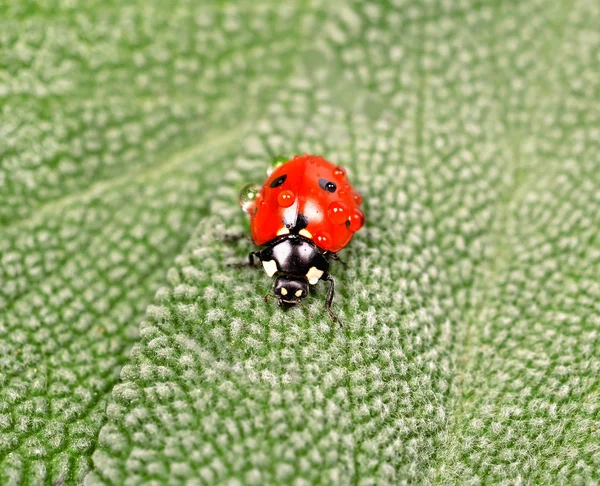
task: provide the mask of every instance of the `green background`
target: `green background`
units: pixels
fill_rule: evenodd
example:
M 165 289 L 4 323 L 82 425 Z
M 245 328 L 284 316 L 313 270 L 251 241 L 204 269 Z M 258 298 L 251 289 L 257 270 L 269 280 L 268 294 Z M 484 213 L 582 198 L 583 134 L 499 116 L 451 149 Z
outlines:
M 598 484 L 600 473 L 600 7 L 596 0 L 549 1 L 413 0 L 306 2 L 15 1 L 0 0 L 0 484 L 370 484 Z M 248 231 L 245 217 L 237 205 L 237 189 L 247 181 L 261 181 L 273 155 L 317 153 L 348 168 L 354 185 L 365 197 L 367 224 L 342 254 L 349 265 L 332 264 L 339 290 L 334 306 L 345 327 L 333 326 L 324 310 L 324 284 L 307 301 L 311 313 L 301 307 L 285 313 L 262 298 L 271 286 L 264 272 L 229 268 L 252 248 L 248 240 L 226 245 L 222 235 Z

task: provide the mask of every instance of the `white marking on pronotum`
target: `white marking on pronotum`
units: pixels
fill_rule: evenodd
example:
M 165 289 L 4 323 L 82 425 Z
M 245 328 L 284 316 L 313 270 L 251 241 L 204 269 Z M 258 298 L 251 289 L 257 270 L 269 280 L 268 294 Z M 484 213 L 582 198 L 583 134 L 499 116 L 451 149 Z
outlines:
M 301 296 L 303 291 L 300 289 L 301 290 L 297 290 L 295 293 L 295 296 L 298 297 L 300 297 Z
M 277 232 L 277 236 L 280 236 L 285 235 L 290 233 L 289 229 L 287 227 L 283 227 Z
M 282 289 L 281 287 L 281 294 L 283 295 L 287 295 L 288 293 L 287 289 L 283 287 Z
M 310 284 L 312 285 L 316 284 L 323 274 L 324 272 L 320 270 L 313 266 L 309 270 L 306 275 Z
M 310 239 L 312 239 L 313 236 L 312 235 L 308 230 L 304 229 L 303 229 L 299 231 L 299 235 L 301 235 L 306 237 Z
M 265 271 L 269 277 L 272 277 L 277 271 L 277 265 L 274 259 L 269 261 L 263 261 L 262 264 L 264 268 Z

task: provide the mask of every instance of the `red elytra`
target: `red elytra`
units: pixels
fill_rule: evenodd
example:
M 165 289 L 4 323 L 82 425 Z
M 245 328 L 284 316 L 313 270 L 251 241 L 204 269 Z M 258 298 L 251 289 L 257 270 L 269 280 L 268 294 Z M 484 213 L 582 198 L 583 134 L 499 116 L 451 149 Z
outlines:
M 268 177 L 251 206 L 247 208 L 250 218 L 252 236 L 256 245 L 262 246 L 280 236 L 294 232 L 311 239 L 322 250 L 337 252 L 347 245 L 355 232 L 364 225 L 364 215 L 359 207 L 362 200 L 359 194 L 352 189 L 344 169 L 331 163 L 319 156 L 304 154 L 291 159 L 276 168 Z

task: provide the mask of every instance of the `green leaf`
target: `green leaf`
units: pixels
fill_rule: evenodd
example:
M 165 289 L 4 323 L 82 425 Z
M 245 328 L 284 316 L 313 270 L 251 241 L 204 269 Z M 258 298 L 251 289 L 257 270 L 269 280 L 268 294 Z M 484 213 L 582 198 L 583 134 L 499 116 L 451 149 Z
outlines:
M 256 484 L 541 483 L 588 484 L 600 481 L 600 347 L 599 322 L 600 131 L 600 10 L 593 0 L 562 2 L 356 2 L 339 3 L 130 2 L 7 3 L 0 30 L 0 262 L 0 482 L 8 484 Z M 282 310 L 262 300 L 271 283 L 262 272 L 229 267 L 252 248 L 250 241 L 226 242 L 222 236 L 242 232 L 248 223 L 237 205 L 238 190 L 245 182 L 261 180 L 275 154 L 318 153 L 348 168 L 352 180 L 365 197 L 367 224 L 342 254 L 348 265 L 333 263 L 337 294 L 334 305 L 344 328 L 332 324 L 324 310 L 322 285 L 307 300 L 308 309 Z
M 242 33 L 224 43 L 223 32 L 245 22 L 248 14 L 235 15 L 216 7 L 197 9 L 187 5 L 141 5 L 45 3 L 30 5 L 7 3 L 0 30 L 0 298 L 0 484 L 76 483 L 88 472 L 100 428 L 104 423 L 107 399 L 138 333 L 139 321 L 169 267 L 207 211 L 213 194 L 223 181 L 223 163 L 232 160 L 252 118 L 273 83 L 290 70 L 292 60 L 278 61 L 282 49 L 289 49 L 291 41 L 281 40 L 285 22 L 297 13 L 297 8 L 267 9 Z M 273 79 L 255 65 L 260 58 Z

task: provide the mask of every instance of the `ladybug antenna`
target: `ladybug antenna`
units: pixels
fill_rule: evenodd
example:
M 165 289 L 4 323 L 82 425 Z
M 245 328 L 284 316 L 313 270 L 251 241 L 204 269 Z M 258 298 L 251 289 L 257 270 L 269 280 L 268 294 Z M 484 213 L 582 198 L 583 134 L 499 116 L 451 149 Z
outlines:
M 311 319 L 315 317 L 310 309 L 304 302 L 301 301 L 297 302 L 307 311 Z
M 264 296 L 264 302 L 267 303 L 269 298 L 278 299 L 276 298 L 278 297 L 273 294 L 269 293 Z

